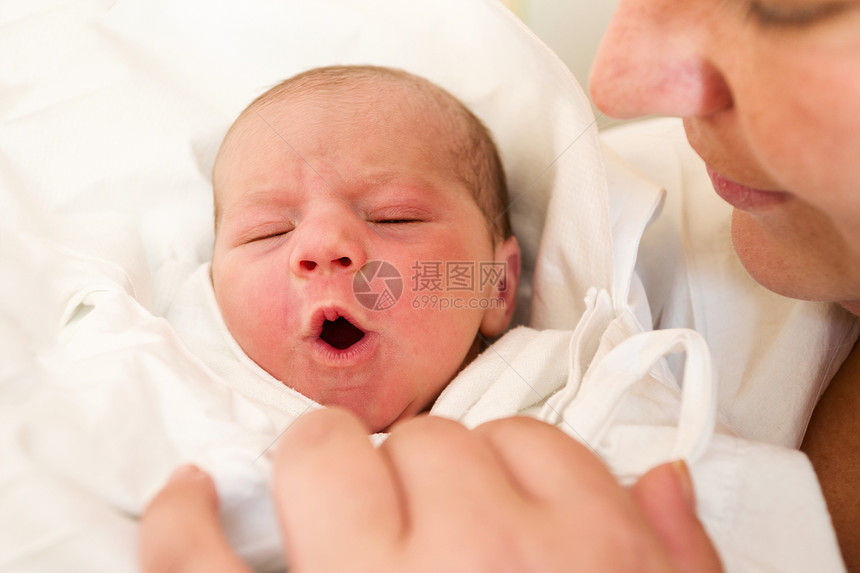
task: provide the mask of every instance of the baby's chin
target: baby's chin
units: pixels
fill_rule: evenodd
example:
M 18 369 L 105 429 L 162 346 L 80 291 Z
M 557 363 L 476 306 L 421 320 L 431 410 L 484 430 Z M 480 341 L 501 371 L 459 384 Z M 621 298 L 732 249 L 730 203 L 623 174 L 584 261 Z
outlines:
M 361 420 L 367 428 L 369 433 L 387 432 L 399 422 L 412 418 L 417 415 L 428 410 L 432 406 L 435 396 L 431 399 L 406 399 L 394 400 L 382 398 L 374 398 L 360 391 L 329 398 L 317 401 L 324 406 L 336 406 L 348 410 Z
M 387 432 L 399 422 L 413 417 L 422 409 L 411 403 L 407 403 L 402 405 L 390 405 L 385 408 L 373 407 L 379 405 L 369 404 L 360 404 L 355 407 L 339 404 L 338 405 L 347 409 L 357 416 L 367 427 L 369 433 Z
M 385 396 L 384 388 L 376 388 L 371 385 L 362 385 L 361 381 L 347 375 L 339 380 L 325 381 L 326 376 L 317 372 L 313 373 L 300 373 L 293 370 L 289 376 L 280 378 L 281 383 L 322 406 L 342 408 L 354 414 L 367 428 L 369 433 L 384 432 L 397 421 L 410 414 L 412 403 L 406 399 L 395 400 L 390 396 Z M 345 387 L 347 381 L 351 384 Z

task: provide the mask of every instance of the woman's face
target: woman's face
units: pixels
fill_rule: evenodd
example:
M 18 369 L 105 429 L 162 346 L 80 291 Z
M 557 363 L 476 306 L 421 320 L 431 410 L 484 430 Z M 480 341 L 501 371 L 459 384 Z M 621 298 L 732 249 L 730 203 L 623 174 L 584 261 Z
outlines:
M 790 297 L 839 302 L 856 314 L 860 314 L 860 0 L 688 0 L 621 0 L 597 58 L 590 82 L 594 103 L 609 116 L 626 117 L 653 114 L 682 116 L 689 141 L 706 163 L 717 193 L 735 207 L 731 232 L 736 251 L 750 274 L 764 286 Z

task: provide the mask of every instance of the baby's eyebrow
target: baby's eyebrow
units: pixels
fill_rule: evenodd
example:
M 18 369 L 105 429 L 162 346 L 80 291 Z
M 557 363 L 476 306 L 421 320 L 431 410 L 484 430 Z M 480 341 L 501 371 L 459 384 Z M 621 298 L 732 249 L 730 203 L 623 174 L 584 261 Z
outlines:
M 290 198 L 274 189 L 260 189 L 247 192 L 231 204 L 224 212 L 224 217 L 229 216 L 232 212 L 245 211 L 251 209 L 262 209 L 275 208 L 282 209 L 286 207 L 290 204 Z
M 338 181 L 337 189 L 331 190 L 334 195 L 354 208 L 359 208 L 366 200 L 373 200 L 377 197 L 389 196 L 393 193 L 400 195 L 404 193 L 412 194 L 437 186 L 421 178 L 396 170 L 385 170 L 357 176 L 347 180 Z M 226 219 L 233 212 L 257 208 L 263 209 L 272 208 L 282 209 L 297 199 L 276 189 L 267 187 L 247 191 L 228 208 L 224 210 L 223 215 Z
M 284 202 L 282 194 L 270 189 L 261 189 L 248 192 L 241 197 L 237 203 L 238 205 L 259 206 L 265 206 L 271 204 Z
M 363 193 L 371 194 L 374 193 L 383 193 L 392 189 L 411 190 L 423 190 L 440 187 L 439 185 L 428 180 L 421 176 L 392 169 L 392 170 L 379 171 L 353 179 L 347 183 L 353 185 Z
M 284 199 L 278 196 L 279 194 L 267 189 L 261 189 L 248 192 L 236 200 L 216 210 L 216 228 L 220 226 L 226 220 L 231 220 L 250 209 L 262 209 L 278 207 L 285 205 Z

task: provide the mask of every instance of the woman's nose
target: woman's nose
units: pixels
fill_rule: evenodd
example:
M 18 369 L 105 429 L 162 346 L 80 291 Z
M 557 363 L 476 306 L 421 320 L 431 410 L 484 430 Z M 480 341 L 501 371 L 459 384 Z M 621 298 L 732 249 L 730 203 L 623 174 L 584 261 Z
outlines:
M 714 26 L 718 21 L 713 7 L 697 2 L 678 2 L 674 0 L 620 0 L 595 59 L 590 78 L 590 92 L 595 106 L 610 117 L 629 118 L 652 114 L 685 117 L 705 116 L 732 107 L 731 92 L 720 70 L 710 58 L 712 47 L 718 45 Z
M 353 213 L 346 214 L 332 214 L 328 217 L 318 216 L 301 222 L 292 235 L 293 249 L 290 255 L 290 266 L 293 273 L 300 276 L 309 276 L 317 274 L 332 274 L 340 272 L 355 273 L 367 262 L 366 250 L 363 244 L 363 222 Z

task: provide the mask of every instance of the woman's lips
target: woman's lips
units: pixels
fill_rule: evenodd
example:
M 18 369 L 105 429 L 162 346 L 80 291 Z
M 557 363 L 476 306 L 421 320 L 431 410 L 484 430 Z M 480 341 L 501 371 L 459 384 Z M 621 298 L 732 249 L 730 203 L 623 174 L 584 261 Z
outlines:
M 749 187 L 727 178 L 707 165 L 707 171 L 717 194 L 724 200 L 735 208 L 745 211 L 753 211 L 765 209 L 784 202 L 791 198 L 789 193 L 778 191 L 771 191 Z

